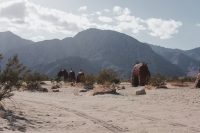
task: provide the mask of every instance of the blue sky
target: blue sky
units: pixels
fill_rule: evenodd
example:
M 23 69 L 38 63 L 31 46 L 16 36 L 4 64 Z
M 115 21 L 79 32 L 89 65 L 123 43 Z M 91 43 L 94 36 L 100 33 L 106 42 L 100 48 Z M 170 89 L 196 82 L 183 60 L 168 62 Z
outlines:
M 200 47 L 200 17 L 198 14 L 200 10 L 199 6 L 200 2 L 199 0 L 130 0 L 59 0 L 0 0 L 0 31 L 4 31 L 9 30 L 25 38 L 37 41 L 41 40 L 57 38 L 61 39 L 69 36 L 73 36 L 80 31 L 90 28 L 108 29 L 118 31 L 129 35 L 139 40 L 140 41 L 153 44 L 171 48 L 187 49 L 191 49 L 196 47 Z

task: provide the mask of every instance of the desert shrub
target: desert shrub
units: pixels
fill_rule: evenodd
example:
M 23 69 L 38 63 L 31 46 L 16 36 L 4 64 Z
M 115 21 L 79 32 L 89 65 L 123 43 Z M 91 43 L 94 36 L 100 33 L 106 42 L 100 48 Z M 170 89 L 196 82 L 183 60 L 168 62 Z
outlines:
M 20 63 L 18 58 L 16 54 L 15 56 L 12 56 L 14 57 L 8 59 L 8 63 L 6 64 L 5 68 L 0 74 L 0 101 L 1 101 L 6 98 L 9 98 L 14 94 L 11 92 L 18 88 L 20 88 L 21 84 L 22 84 L 22 80 L 21 80 L 23 76 L 24 73 L 26 73 L 26 67 L 25 67 L 21 64 Z
M 96 76 L 92 75 L 89 75 L 89 74 L 85 76 L 84 81 L 84 88 L 87 89 L 93 89 L 93 86 L 96 81 Z
M 170 80 L 172 82 L 177 82 L 181 83 L 188 82 L 195 82 L 196 78 L 195 77 L 191 77 L 185 76 L 187 77 L 177 77 Z
M 28 73 L 25 74 L 23 78 L 24 78 L 24 81 L 29 82 L 37 82 L 42 81 L 49 80 L 49 77 L 46 75 L 35 72 L 33 73 L 28 72 Z
M 87 74 L 84 79 L 84 84 L 94 84 L 96 81 L 96 76 L 88 74 Z
M 153 86 L 157 87 L 162 86 L 166 84 L 166 77 L 162 75 L 158 74 L 154 75 L 153 75 L 150 80 L 148 84 L 152 86 Z
M 33 73 L 29 72 L 25 74 L 24 73 L 23 79 L 27 84 L 26 88 L 28 89 L 26 90 L 33 91 L 44 91 L 44 87 L 43 89 L 41 85 L 43 83 L 41 82 L 49 79 L 48 76 L 35 72 Z
M 105 69 L 101 71 L 100 71 L 98 75 L 97 76 L 97 83 L 100 84 L 104 84 L 106 82 L 115 83 L 119 83 L 120 81 L 118 77 L 118 74 L 114 71 L 110 69 Z

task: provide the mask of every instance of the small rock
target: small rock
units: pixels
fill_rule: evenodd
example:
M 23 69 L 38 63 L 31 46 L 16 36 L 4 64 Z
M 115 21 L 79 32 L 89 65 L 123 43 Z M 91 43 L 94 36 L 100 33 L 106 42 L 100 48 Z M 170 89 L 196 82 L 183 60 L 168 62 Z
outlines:
M 144 88 L 140 89 L 139 88 L 136 92 L 136 95 L 146 95 L 146 92 Z
M 78 92 L 87 92 L 89 90 L 83 89 L 82 89 Z
M 6 116 L 6 112 L 4 110 L 0 110 L 0 116 L 1 118 L 5 118 Z
M 200 88 L 200 79 L 196 79 L 195 84 L 195 88 Z
M 51 87 L 52 90 L 60 88 L 60 86 L 59 85 L 55 85 Z
M 125 86 L 122 86 L 121 89 L 124 90 L 125 88 Z
M 59 89 L 54 89 L 53 92 L 59 92 Z
M 40 88 L 39 91 L 44 92 L 48 92 L 48 89 L 46 88 Z
M 41 85 L 46 85 L 46 83 L 44 82 L 40 82 Z
M 95 87 L 92 85 L 84 85 L 84 89 L 87 90 L 91 90 Z
M 165 85 L 159 85 L 161 86 L 157 86 L 156 89 L 167 89 L 169 88 Z

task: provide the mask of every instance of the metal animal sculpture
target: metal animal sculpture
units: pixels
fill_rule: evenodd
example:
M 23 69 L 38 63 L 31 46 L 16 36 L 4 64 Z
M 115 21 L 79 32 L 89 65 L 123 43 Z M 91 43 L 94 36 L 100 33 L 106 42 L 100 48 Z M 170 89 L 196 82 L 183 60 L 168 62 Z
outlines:
M 132 77 L 131 75 L 132 81 L 132 86 L 136 87 L 138 86 L 142 86 L 146 85 L 150 78 L 150 72 L 148 68 L 147 64 L 143 63 L 137 63 L 139 64 L 135 64 L 133 67 L 132 72 Z

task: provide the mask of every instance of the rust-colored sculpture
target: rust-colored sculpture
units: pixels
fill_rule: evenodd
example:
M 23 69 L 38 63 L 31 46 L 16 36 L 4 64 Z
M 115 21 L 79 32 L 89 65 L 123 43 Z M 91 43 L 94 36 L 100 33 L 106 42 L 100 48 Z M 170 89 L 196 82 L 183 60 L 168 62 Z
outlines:
M 75 72 L 71 69 L 69 72 L 69 81 L 71 82 L 75 82 L 76 81 L 76 77 Z
M 196 79 L 195 84 L 195 88 L 200 88 L 200 69 Z
M 68 78 L 68 71 L 67 73 L 66 69 L 62 69 L 58 72 L 57 76 L 60 81 L 63 76 L 64 80 L 65 82 Z
M 77 80 L 76 81 L 77 83 L 82 82 L 84 81 L 85 77 L 85 75 L 83 71 L 81 70 L 80 70 L 77 76 Z
M 132 86 L 136 87 L 138 86 L 142 86 L 146 85 L 150 78 L 150 74 L 147 64 L 143 63 L 137 63 L 139 64 L 135 64 L 133 67 L 132 72 L 132 77 L 131 75 L 132 81 Z

